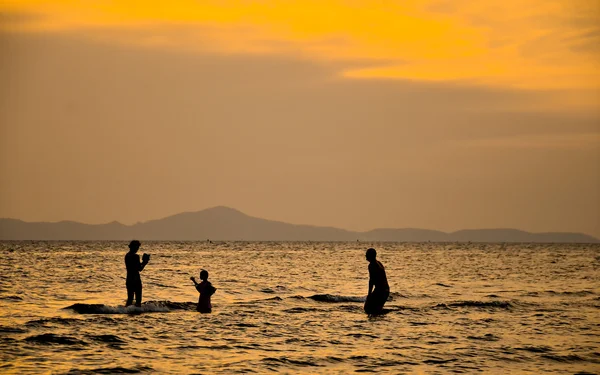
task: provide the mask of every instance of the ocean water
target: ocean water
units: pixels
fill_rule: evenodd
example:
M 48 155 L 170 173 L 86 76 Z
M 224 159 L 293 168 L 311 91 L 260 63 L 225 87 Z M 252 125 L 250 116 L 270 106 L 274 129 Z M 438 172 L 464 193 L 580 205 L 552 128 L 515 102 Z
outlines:
M 355 243 L 147 242 L 139 250 L 153 255 L 143 273 L 144 301 L 142 308 L 122 307 L 126 296 L 124 260 L 128 244 L 121 242 L 2 242 L 0 246 L 0 373 L 102 374 L 107 373 L 320 373 L 329 374 L 362 372 L 424 374 L 469 373 L 524 373 L 591 374 L 600 372 L 600 245 L 379 243 Z M 368 285 L 367 263 L 363 252 L 373 245 L 378 251 L 378 258 L 385 266 L 392 291 L 385 316 L 369 317 L 361 310 Z M 198 275 L 200 268 L 206 268 L 217 291 L 212 298 L 213 314 L 199 314 L 194 310 L 198 295 L 188 277 Z

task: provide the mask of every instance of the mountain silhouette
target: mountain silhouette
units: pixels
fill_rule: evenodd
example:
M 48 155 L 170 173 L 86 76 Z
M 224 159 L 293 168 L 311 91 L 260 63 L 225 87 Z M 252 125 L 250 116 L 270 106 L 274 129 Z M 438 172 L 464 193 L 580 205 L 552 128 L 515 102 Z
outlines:
M 130 225 L 126 225 L 116 222 L 94 225 L 69 221 L 32 223 L 14 219 L 0 219 L 0 240 L 128 240 L 135 238 L 142 240 L 172 240 L 187 241 L 191 240 L 258 241 L 348 241 L 439 242 L 513 242 L 598 243 L 598 239 L 582 233 L 532 233 L 514 229 L 485 229 L 465 230 L 449 233 L 432 230 L 410 228 L 398 229 L 385 228 L 362 232 L 349 231 L 337 228 L 306 225 L 298 225 L 252 217 L 232 208 L 219 206 L 196 212 L 181 213 L 161 219 Z

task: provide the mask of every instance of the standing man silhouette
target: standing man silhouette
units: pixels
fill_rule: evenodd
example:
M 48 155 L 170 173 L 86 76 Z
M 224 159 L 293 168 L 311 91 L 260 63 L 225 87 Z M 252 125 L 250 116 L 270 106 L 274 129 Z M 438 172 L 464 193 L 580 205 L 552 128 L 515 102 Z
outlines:
M 364 307 L 365 312 L 368 314 L 380 314 L 389 295 L 390 291 L 386 275 L 385 269 L 382 263 L 376 260 L 377 251 L 373 248 L 369 248 L 366 252 L 366 258 L 369 263 L 368 269 L 369 271 L 369 286 L 368 293 Z
M 142 295 L 142 285 L 140 273 L 148 263 L 150 258 L 150 254 L 143 254 L 142 261 L 140 263 L 140 258 L 137 253 L 141 244 L 138 240 L 132 240 L 129 245 L 129 251 L 125 256 L 125 262 L 127 273 L 126 281 L 127 295 L 127 299 L 126 306 L 131 305 L 135 294 L 136 306 L 141 307 Z

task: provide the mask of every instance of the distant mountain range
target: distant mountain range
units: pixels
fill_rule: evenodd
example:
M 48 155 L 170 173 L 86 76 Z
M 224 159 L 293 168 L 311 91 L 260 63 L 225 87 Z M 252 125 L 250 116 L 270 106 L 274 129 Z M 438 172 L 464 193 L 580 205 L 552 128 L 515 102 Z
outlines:
M 432 230 L 407 228 L 399 229 L 376 229 L 365 232 L 350 231 L 332 227 L 324 227 L 305 225 L 298 225 L 252 217 L 234 209 L 220 206 L 196 212 L 183 213 L 164 218 L 131 225 L 126 225 L 116 222 L 105 224 L 93 225 L 67 221 L 53 223 L 43 222 L 32 223 L 14 219 L 0 219 L 0 240 L 128 240 L 132 239 L 147 240 L 196 240 L 291 241 L 349 241 L 440 242 L 527 242 L 550 243 L 600 243 L 598 239 L 582 233 L 531 233 L 514 229 L 494 229 L 462 230 L 450 233 Z

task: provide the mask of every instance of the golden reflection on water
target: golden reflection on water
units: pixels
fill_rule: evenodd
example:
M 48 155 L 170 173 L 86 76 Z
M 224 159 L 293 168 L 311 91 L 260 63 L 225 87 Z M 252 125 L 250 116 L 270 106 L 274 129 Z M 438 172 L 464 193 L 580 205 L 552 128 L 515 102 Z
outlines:
M 0 338 L 2 342 L 0 373 L 156 372 L 161 373 L 236 373 L 257 372 L 346 373 L 358 370 L 395 373 L 447 373 L 451 372 L 522 373 L 596 371 L 600 362 L 598 357 L 600 276 L 598 272 L 600 247 L 595 245 L 380 244 L 374 244 L 387 271 L 392 293 L 388 315 L 367 318 L 359 301 L 367 291 L 367 265 L 362 244 L 346 243 L 143 243 L 141 251 L 152 254 L 152 260 L 143 273 L 145 312 L 134 314 L 80 314 L 65 308 L 77 303 L 102 305 L 103 309 L 124 312 L 124 243 L 5 242 L 0 245 Z M 217 292 L 213 297 L 213 314 L 202 315 L 193 311 L 198 295 L 188 279 L 202 268 L 208 269 Z

